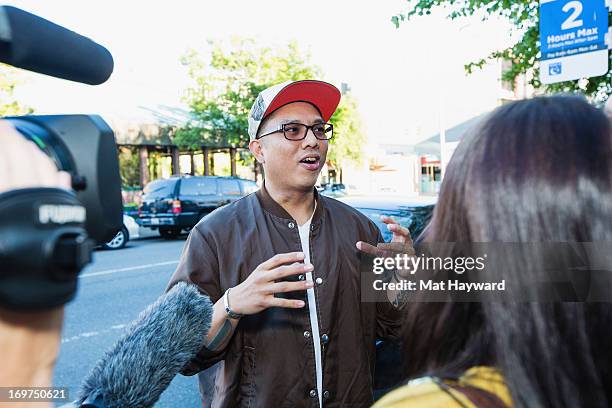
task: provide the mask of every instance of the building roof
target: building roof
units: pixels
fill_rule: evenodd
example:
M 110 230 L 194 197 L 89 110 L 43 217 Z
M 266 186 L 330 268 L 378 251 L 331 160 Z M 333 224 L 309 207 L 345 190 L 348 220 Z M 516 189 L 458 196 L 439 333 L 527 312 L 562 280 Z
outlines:
M 180 108 L 161 105 L 153 107 L 140 106 L 137 113 L 128 115 L 116 114 L 107 114 L 103 116 L 115 133 L 116 143 L 121 145 L 173 146 L 170 136 L 170 133 L 173 128 L 189 122 L 191 116 L 189 112 Z
M 480 123 L 484 118 L 488 116 L 488 113 L 483 113 L 446 130 L 445 133 L 445 139 L 446 143 L 458 143 L 463 137 L 465 133 Z M 415 152 L 420 155 L 433 154 L 439 154 L 440 150 L 440 133 L 438 133 L 433 136 L 415 145 L 414 148 Z

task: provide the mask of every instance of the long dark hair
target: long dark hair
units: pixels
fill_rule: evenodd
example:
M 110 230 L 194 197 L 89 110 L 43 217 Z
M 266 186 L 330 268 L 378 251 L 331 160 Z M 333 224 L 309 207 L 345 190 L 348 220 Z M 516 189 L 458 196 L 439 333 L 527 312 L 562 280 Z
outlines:
M 609 121 L 603 113 L 578 96 L 553 96 L 515 102 L 498 108 L 460 143 L 449 164 L 432 219 L 422 236 L 423 242 L 527 242 L 570 241 L 575 242 L 612 241 L 612 135 Z M 612 305 L 608 303 L 564 302 L 486 302 L 462 303 L 449 301 L 445 303 L 409 303 L 405 325 L 407 376 L 414 377 L 427 374 L 458 375 L 472 366 L 489 365 L 499 368 L 506 378 L 515 406 L 602 407 L 612 404 Z

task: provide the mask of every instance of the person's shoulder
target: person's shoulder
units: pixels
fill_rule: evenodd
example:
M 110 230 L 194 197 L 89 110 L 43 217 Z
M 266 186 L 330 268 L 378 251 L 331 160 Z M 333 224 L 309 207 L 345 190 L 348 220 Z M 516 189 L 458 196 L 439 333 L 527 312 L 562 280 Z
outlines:
M 370 221 L 366 216 L 359 211 L 353 207 L 341 201 L 331 197 L 320 195 L 320 198 L 323 202 L 326 208 L 334 215 L 336 214 L 355 218 L 360 220 L 366 222 Z
M 329 212 L 331 217 L 335 219 L 345 220 L 355 223 L 355 222 L 372 231 L 378 233 L 378 228 L 374 222 L 361 212 L 355 208 L 339 200 L 329 197 L 320 195 L 320 198 Z
M 432 377 L 424 377 L 413 380 L 383 396 L 372 408 L 428 407 L 475 407 L 473 400 L 477 397 L 486 399 L 491 407 L 513 407 L 512 400 L 503 376 L 496 368 L 484 366 L 477 366 L 469 369 L 458 379 L 449 384 L 446 380 L 436 379 Z
M 445 391 L 429 377 L 424 377 L 413 381 L 392 391 L 385 395 L 373 405 L 373 408 L 394 408 L 417 407 L 427 408 L 442 407 L 460 407 L 456 400 Z
M 257 199 L 255 193 L 251 193 L 233 202 L 218 208 L 206 215 L 198 222 L 194 228 L 201 234 L 204 235 L 216 234 L 229 230 L 233 223 L 238 222 L 241 217 L 250 212 L 248 209 L 257 204 Z

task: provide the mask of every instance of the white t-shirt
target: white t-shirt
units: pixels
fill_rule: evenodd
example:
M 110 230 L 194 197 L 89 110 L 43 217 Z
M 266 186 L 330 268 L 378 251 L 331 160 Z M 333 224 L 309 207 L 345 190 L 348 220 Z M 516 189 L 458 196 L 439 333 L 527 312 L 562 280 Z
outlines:
M 322 355 L 316 301 L 314 288 L 307 289 L 307 296 L 308 300 L 312 339 L 314 343 L 315 358 L 316 378 L 317 393 L 320 405 L 322 408 Z M 313 210 L 313 214 L 307 222 L 301 226 L 298 226 L 298 230 L 301 242 L 302 250 L 305 255 L 304 263 L 306 264 L 310 263 L 310 247 L 309 243 L 311 222 L 314 214 Z M 312 272 L 305 273 L 306 281 L 313 282 L 313 277 Z M 315 212 L 316 210 L 316 200 L 315 202 Z

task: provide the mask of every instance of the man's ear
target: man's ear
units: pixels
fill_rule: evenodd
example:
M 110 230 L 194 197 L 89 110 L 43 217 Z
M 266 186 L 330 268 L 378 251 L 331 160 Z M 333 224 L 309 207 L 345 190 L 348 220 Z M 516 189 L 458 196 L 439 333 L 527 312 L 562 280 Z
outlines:
M 259 140 L 251 140 L 249 143 L 249 149 L 254 156 L 258 162 L 262 164 L 265 163 L 263 150 L 261 141 Z

